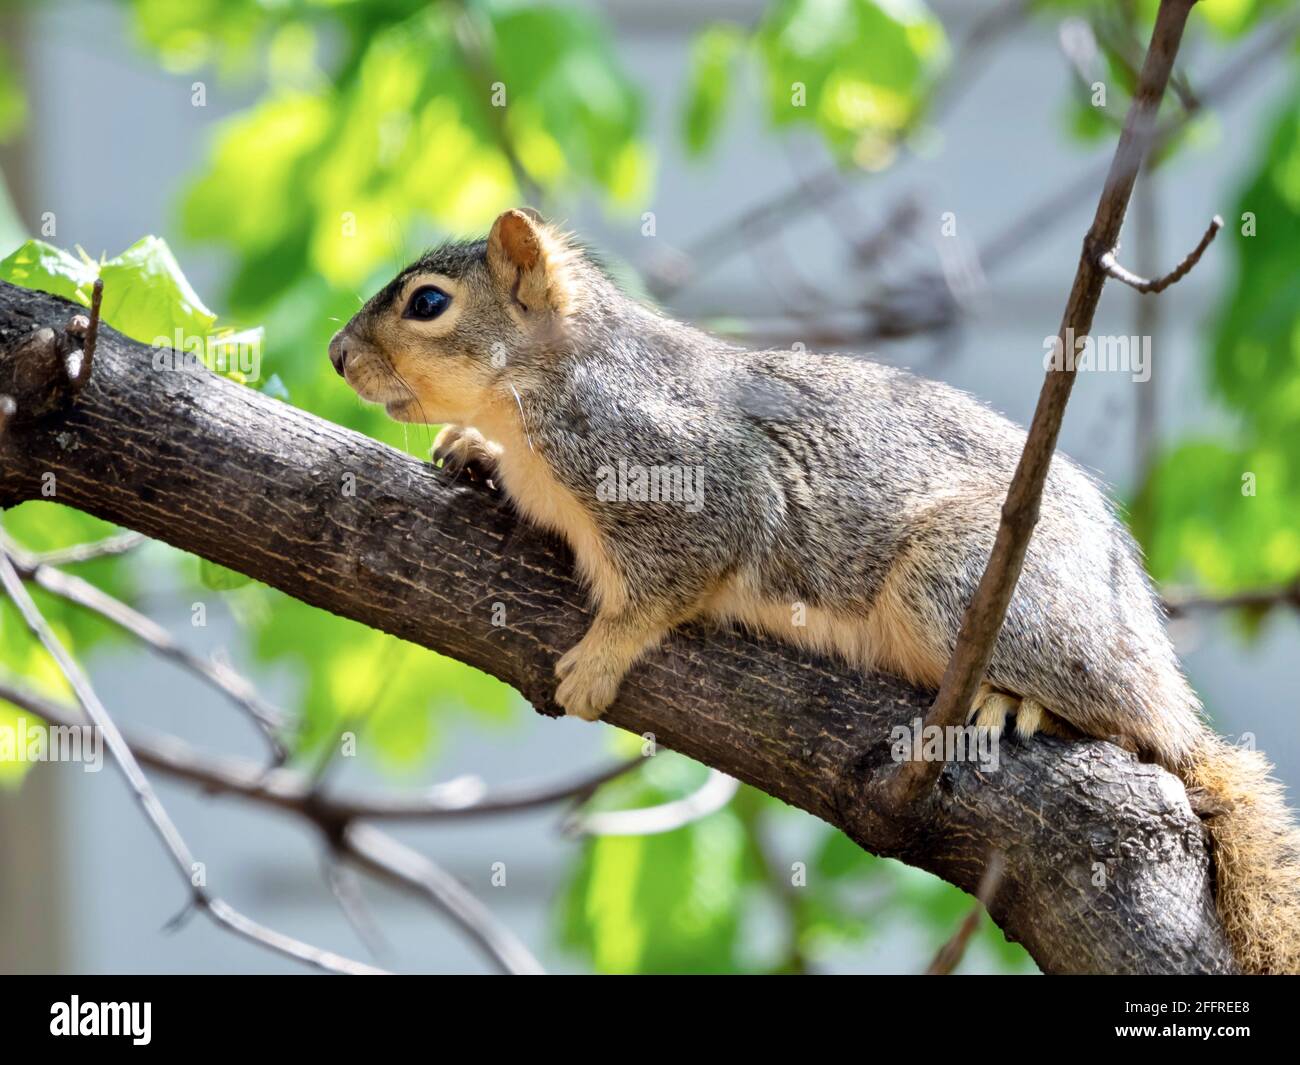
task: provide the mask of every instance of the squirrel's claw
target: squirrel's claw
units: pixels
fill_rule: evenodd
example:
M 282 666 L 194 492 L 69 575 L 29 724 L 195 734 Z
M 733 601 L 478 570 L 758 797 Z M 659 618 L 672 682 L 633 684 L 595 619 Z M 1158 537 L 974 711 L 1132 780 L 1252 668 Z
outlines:
M 487 484 L 494 488 L 499 487 L 496 483 L 499 451 L 479 433 L 471 428 L 452 425 L 446 425 L 439 433 L 431 449 L 430 460 L 454 477 L 464 473 L 471 482 Z
M 966 719 L 979 727 L 987 728 L 996 739 L 1002 733 L 1008 716 L 1015 715 L 1015 731 L 1020 738 L 1026 739 L 1041 731 L 1051 733 L 1055 732 L 1050 712 L 1037 700 L 1027 697 L 1020 697 L 993 690 L 988 684 L 982 684 Z

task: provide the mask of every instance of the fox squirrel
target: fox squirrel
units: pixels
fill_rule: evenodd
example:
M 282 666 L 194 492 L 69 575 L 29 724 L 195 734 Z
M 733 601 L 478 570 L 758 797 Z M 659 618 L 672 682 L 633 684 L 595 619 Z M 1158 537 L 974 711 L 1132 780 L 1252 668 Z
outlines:
M 492 477 L 524 516 L 566 538 L 598 611 L 586 635 L 557 662 L 557 701 L 570 714 L 593 721 L 611 703 L 628 668 L 682 621 L 701 616 L 735 622 L 922 686 L 937 687 L 993 543 L 1002 501 L 1024 443 L 1023 431 L 959 390 L 861 359 L 827 354 L 744 350 L 657 313 L 624 295 L 589 253 L 530 208 L 500 214 L 485 240 L 446 244 L 415 261 L 372 298 L 330 342 L 330 360 L 353 389 L 400 421 L 445 424 L 434 444 L 435 461 Z M 1059 454 L 1053 462 L 1026 562 L 972 713 L 977 723 L 998 731 L 1012 714 L 1020 737 L 1051 729 L 1122 741 L 1209 797 L 1220 913 L 1242 969 L 1254 973 L 1300 970 L 1300 839 L 1265 758 L 1219 739 L 1203 721 L 1198 700 L 1182 674 L 1137 549 L 1092 478 Z

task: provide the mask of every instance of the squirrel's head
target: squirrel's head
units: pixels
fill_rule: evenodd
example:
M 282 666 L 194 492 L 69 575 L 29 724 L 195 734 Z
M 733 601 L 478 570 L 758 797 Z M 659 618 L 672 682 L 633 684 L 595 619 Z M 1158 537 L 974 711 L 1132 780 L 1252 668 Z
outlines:
M 581 299 L 589 267 L 580 249 L 530 207 L 501 213 L 484 241 L 447 243 L 419 258 L 373 296 L 329 344 L 329 355 L 336 370 L 363 399 L 383 404 L 394 419 L 411 422 L 464 422 L 499 395 L 503 380 L 562 343 L 569 317 Z

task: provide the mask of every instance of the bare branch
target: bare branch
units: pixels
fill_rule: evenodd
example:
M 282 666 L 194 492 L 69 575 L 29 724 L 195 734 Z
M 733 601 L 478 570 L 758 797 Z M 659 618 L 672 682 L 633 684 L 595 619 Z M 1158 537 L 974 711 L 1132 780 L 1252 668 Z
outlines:
M 1277 606 L 1288 606 L 1300 610 L 1300 576 L 1285 584 L 1247 590 L 1219 595 L 1171 592 L 1165 596 L 1163 601 L 1167 614 L 1173 618 L 1185 617 L 1198 612 L 1218 612 L 1237 609 L 1267 610 Z
M 564 824 L 564 831 L 571 835 L 616 836 L 655 835 L 674 831 L 719 811 L 727 806 L 739 789 L 739 782 L 715 769 L 710 771 L 705 783 L 694 792 L 680 799 L 647 808 L 598 812 L 574 815 Z
M 477 805 L 466 805 L 462 794 L 452 798 L 448 806 L 436 806 L 426 798 L 337 800 L 313 790 L 311 778 L 281 768 L 268 773 L 247 760 L 207 756 L 177 737 L 134 737 L 124 741 L 137 762 L 215 793 L 232 795 L 293 814 L 318 829 L 329 843 L 332 853 L 419 894 L 461 927 L 505 973 L 539 972 L 541 967 L 518 939 L 452 877 L 426 858 L 369 825 L 357 835 L 358 819 L 393 809 L 410 816 L 422 801 L 429 816 L 511 812 L 586 794 L 596 785 L 640 762 L 581 778 L 577 783 L 549 789 L 527 786 L 476 800 Z M 27 689 L 0 680 L 0 697 L 57 725 L 77 724 L 76 713 Z M 451 790 L 464 793 L 464 780 L 451 782 Z
M 192 897 L 193 903 L 224 927 L 256 943 L 326 971 L 349 974 L 379 974 L 383 971 L 271 930 L 246 917 L 193 881 L 197 864 L 187 844 L 157 796 L 126 741 L 91 686 L 88 679 L 57 638 L 31 598 L 7 553 L 0 549 L 0 581 L 29 628 L 57 664 L 91 723 L 99 729 L 143 812 L 164 845 Z
M 1116 259 L 1116 249 L 1104 251 L 1096 256 L 1096 265 L 1110 277 L 1123 283 L 1142 293 L 1159 293 L 1180 280 L 1194 268 L 1223 225 L 1221 217 L 1215 215 L 1196 247 L 1169 273 L 1155 280 L 1146 280 L 1124 268 Z
M 995 851 L 990 856 L 982 877 L 976 903 L 963 920 L 953 937 L 940 948 L 927 971 L 927 975 L 949 975 L 956 969 L 964 955 L 970 940 L 977 929 L 981 918 L 988 911 L 1002 879 L 1005 863 L 1004 855 Z
M 98 541 L 74 545 L 45 552 L 31 553 L 24 559 L 33 566 L 48 565 L 57 567 L 125 554 L 149 542 L 149 538 L 137 533 L 128 531 Z
M 409 795 L 370 793 L 340 795 L 315 791 L 311 776 L 286 768 L 267 770 L 257 763 L 237 757 L 209 755 L 176 736 L 131 735 L 127 742 L 141 763 L 197 785 L 214 794 L 228 794 L 297 814 L 334 827 L 353 820 L 435 821 L 511 814 L 586 798 L 601 785 L 644 764 L 640 758 L 556 782 L 515 784 L 487 790 L 477 776 L 462 776 Z M 25 687 L 0 678 L 0 698 L 56 724 L 76 725 L 79 716 L 72 710 Z
M 453 919 L 507 972 L 516 975 L 533 975 L 545 973 L 543 967 L 523 943 L 452 876 L 425 856 L 372 826 L 359 822 L 346 825 L 336 844 L 338 853 L 374 874 L 388 879 L 420 896 Z
M 325 854 L 323 864 L 323 875 L 343 914 L 371 955 L 378 961 L 391 954 L 391 948 L 366 905 L 359 880 L 353 871 L 345 865 L 332 852 Z
M 828 312 L 850 319 L 849 324 L 821 328 L 810 338 L 806 329 L 795 331 L 763 325 L 728 332 L 753 342 L 784 343 L 797 339 L 827 347 L 864 344 L 948 329 L 962 316 L 962 305 L 947 289 L 942 277 L 928 270 L 905 282 L 884 287 L 856 305 Z M 1196 115 L 1212 104 L 1219 106 L 1258 75 L 1272 68 L 1266 60 L 1293 44 L 1300 33 L 1300 13 L 1280 19 L 1265 33 L 1243 48 L 1209 81 L 1198 99 L 1198 110 L 1172 116 L 1158 128 L 1149 153 L 1148 171 L 1166 158 L 1165 151 Z M 1106 173 L 1106 163 L 1080 171 L 1077 177 L 1014 218 L 977 249 L 976 261 L 986 274 L 998 270 L 1031 249 L 1041 247 L 1041 235 L 1072 217 L 1072 209 L 1085 199 Z
M 668 299 L 690 280 L 722 262 L 751 242 L 787 225 L 814 209 L 820 209 L 846 192 L 846 169 L 836 160 L 812 175 L 800 176 L 792 186 L 743 211 L 700 235 L 683 251 L 689 269 L 675 272 L 672 278 L 651 278 L 649 287 L 658 299 Z M 948 102 L 959 97 L 956 90 L 971 73 L 979 56 L 994 42 L 1021 23 L 1030 5 L 1029 0 L 1005 0 L 975 23 L 960 45 L 945 75 L 932 89 L 928 107 L 918 107 L 915 122 L 941 115 Z M 915 131 L 915 123 L 893 133 L 886 148 L 899 149 Z
M 149 618 L 80 577 L 66 573 L 47 563 L 41 563 L 17 547 L 9 537 L 0 532 L 0 542 L 21 577 L 36 584 L 48 592 L 93 612 L 137 638 L 159 656 L 174 662 L 200 677 L 226 696 L 252 719 L 270 745 L 276 764 L 282 764 L 288 752 L 276 733 L 288 727 L 288 719 L 282 711 L 264 701 L 251 683 L 223 662 L 195 654 L 184 647 L 165 629 Z

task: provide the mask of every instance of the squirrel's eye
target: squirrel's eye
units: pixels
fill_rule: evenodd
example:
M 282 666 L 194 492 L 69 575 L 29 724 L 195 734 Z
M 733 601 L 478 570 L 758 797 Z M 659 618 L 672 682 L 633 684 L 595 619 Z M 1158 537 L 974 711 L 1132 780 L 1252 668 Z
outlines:
M 439 316 L 450 304 L 451 298 L 448 294 L 439 288 L 430 285 L 417 290 L 410 298 L 403 317 L 419 320 L 431 320 Z

